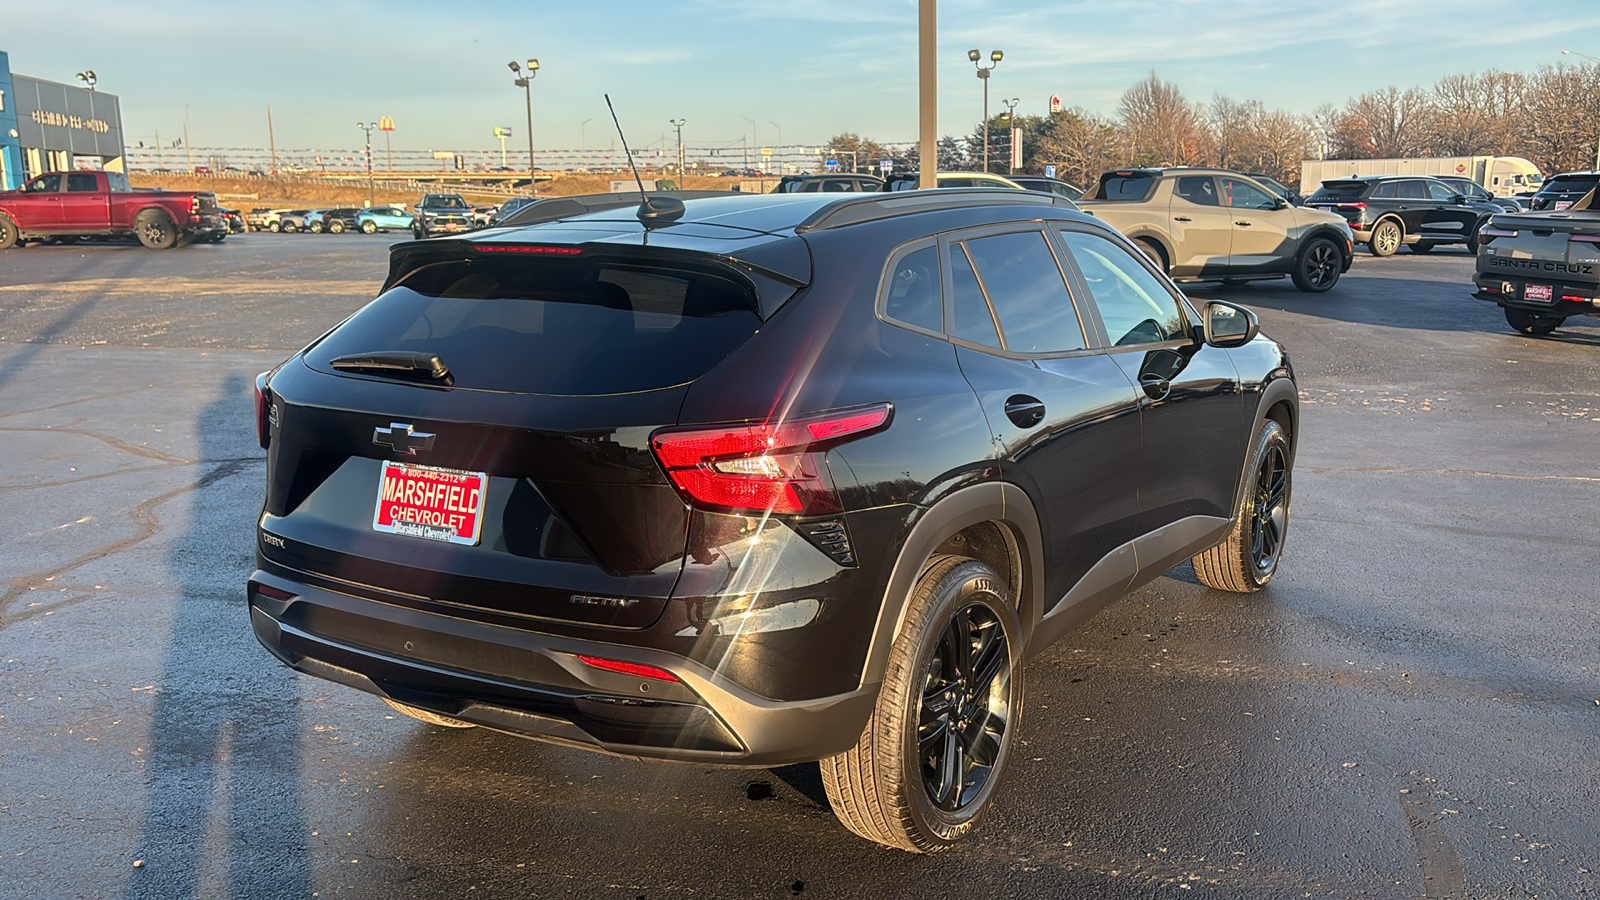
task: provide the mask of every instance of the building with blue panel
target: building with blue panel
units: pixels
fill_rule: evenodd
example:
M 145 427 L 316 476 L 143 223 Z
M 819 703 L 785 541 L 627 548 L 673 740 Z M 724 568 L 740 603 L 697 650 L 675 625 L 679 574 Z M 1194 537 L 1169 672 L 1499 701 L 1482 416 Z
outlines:
M 124 170 L 124 148 L 118 96 L 108 93 L 12 74 L 7 53 L 0 50 L 0 187 L 10 189 L 43 172 L 82 169 Z

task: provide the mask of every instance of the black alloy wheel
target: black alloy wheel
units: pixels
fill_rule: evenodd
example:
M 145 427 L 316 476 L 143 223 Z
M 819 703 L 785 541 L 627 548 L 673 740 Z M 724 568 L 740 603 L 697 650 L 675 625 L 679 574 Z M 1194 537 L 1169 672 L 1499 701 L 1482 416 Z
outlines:
M 1507 323 L 1516 331 L 1524 335 L 1543 336 L 1550 334 L 1564 323 L 1566 317 L 1558 314 L 1541 314 L 1509 306 L 1504 308 L 1504 313 Z
M 1276 569 L 1283 545 L 1288 515 L 1288 465 L 1282 443 L 1269 444 L 1258 467 L 1252 504 L 1252 516 L 1250 529 L 1251 557 L 1258 574 L 1269 574 Z
M 1007 639 L 999 619 L 987 605 L 974 602 L 960 609 L 947 623 L 924 675 L 918 729 L 918 750 L 924 789 L 935 807 L 947 813 L 962 813 L 980 797 L 1000 758 L 1009 721 L 1008 692 L 1011 669 Z
M 1293 273 L 1293 280 L 1297 288 L 1306 292 L 1320 293 L 1331 289 L 1340 279 L 1342 261 L 1339 248 L 1328 238 L 1313 238 L 1303 250 Z

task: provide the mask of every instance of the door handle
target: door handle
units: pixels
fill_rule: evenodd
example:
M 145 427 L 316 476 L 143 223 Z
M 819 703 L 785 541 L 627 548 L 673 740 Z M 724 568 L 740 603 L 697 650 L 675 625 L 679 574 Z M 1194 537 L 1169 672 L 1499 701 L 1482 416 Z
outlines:
M 1031 396 L 1018 394 L 1007 398 L 1004 409 L 1007 417 L 1019 428 L 1030 428 L 1038 424 L 1043 420 L 1045 413 L 1045 405 L 1038 399 Z
M 1170 380 L 1162 376 L 1154 374 L 1142 374 L 1139 380 L 1144 392 L 1153 400 L 1162 400 L 1170 393 L 1171 387 Z
M 1248 221 L 1237 221 L 1233 224 L 1244 227 L 1249 227 L 1253 224 Z
M 1173 220 L 1180 222 L 1188 222 L 1192 221 L 1191 217 L 1183 216 L 1176 216 Z
M 1397 207 L 1398 212 L 1399 211 L 1404 211 L 1408 209 L 1408 207 L 1404 205 L 1402 205 Z

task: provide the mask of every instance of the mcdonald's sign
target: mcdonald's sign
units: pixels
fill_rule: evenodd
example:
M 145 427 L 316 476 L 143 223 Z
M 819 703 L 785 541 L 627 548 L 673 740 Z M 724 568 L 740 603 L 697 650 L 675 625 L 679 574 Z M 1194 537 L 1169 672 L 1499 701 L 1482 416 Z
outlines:
M 395 129 L 394 121 L 392 117 L 379 117 L 379 130 L 384 131 L 394 131 Z

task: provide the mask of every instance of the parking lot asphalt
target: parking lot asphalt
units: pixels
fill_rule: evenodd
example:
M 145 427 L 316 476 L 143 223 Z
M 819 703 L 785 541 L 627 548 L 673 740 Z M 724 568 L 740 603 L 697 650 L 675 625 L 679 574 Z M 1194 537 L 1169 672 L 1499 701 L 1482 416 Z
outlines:
M 1575 320 L 1547 339 L 1512 334 L 1495 307 L 1470 298 L 1471 257 L 1458 251 L 1378 259 L 1364 255 L 1330 294 L 1302 295 L 1283 281 L 1189 291 L 1248 304 L 1292 353 L 1305 404 L 1290 528 L 1280 574 L 1264 593 L 1243 597 L 1204 589 L 1185 565 L 1119 602 L 1030 662 L 1020 749 L 992 816 L 968 845 L 928 858 L 882 849 L 849 835 L 828 811 L 816 765 L 739 771 L 622 760 L 486 732 L 427 727 L 356 691 L 289 672 L 255 644 L 243 608 L 264 468 L 251 423 L 250 380 L 368 300 L 382 280 L 390 238 L 254 234 L 168 252 L 120 246 L 37 247 L 0 253 L 0 787 L 0 897 L 990 897 L 1588 897 L 1600 895 L 1600 616 L 1600 512 L 1600 320 Z

